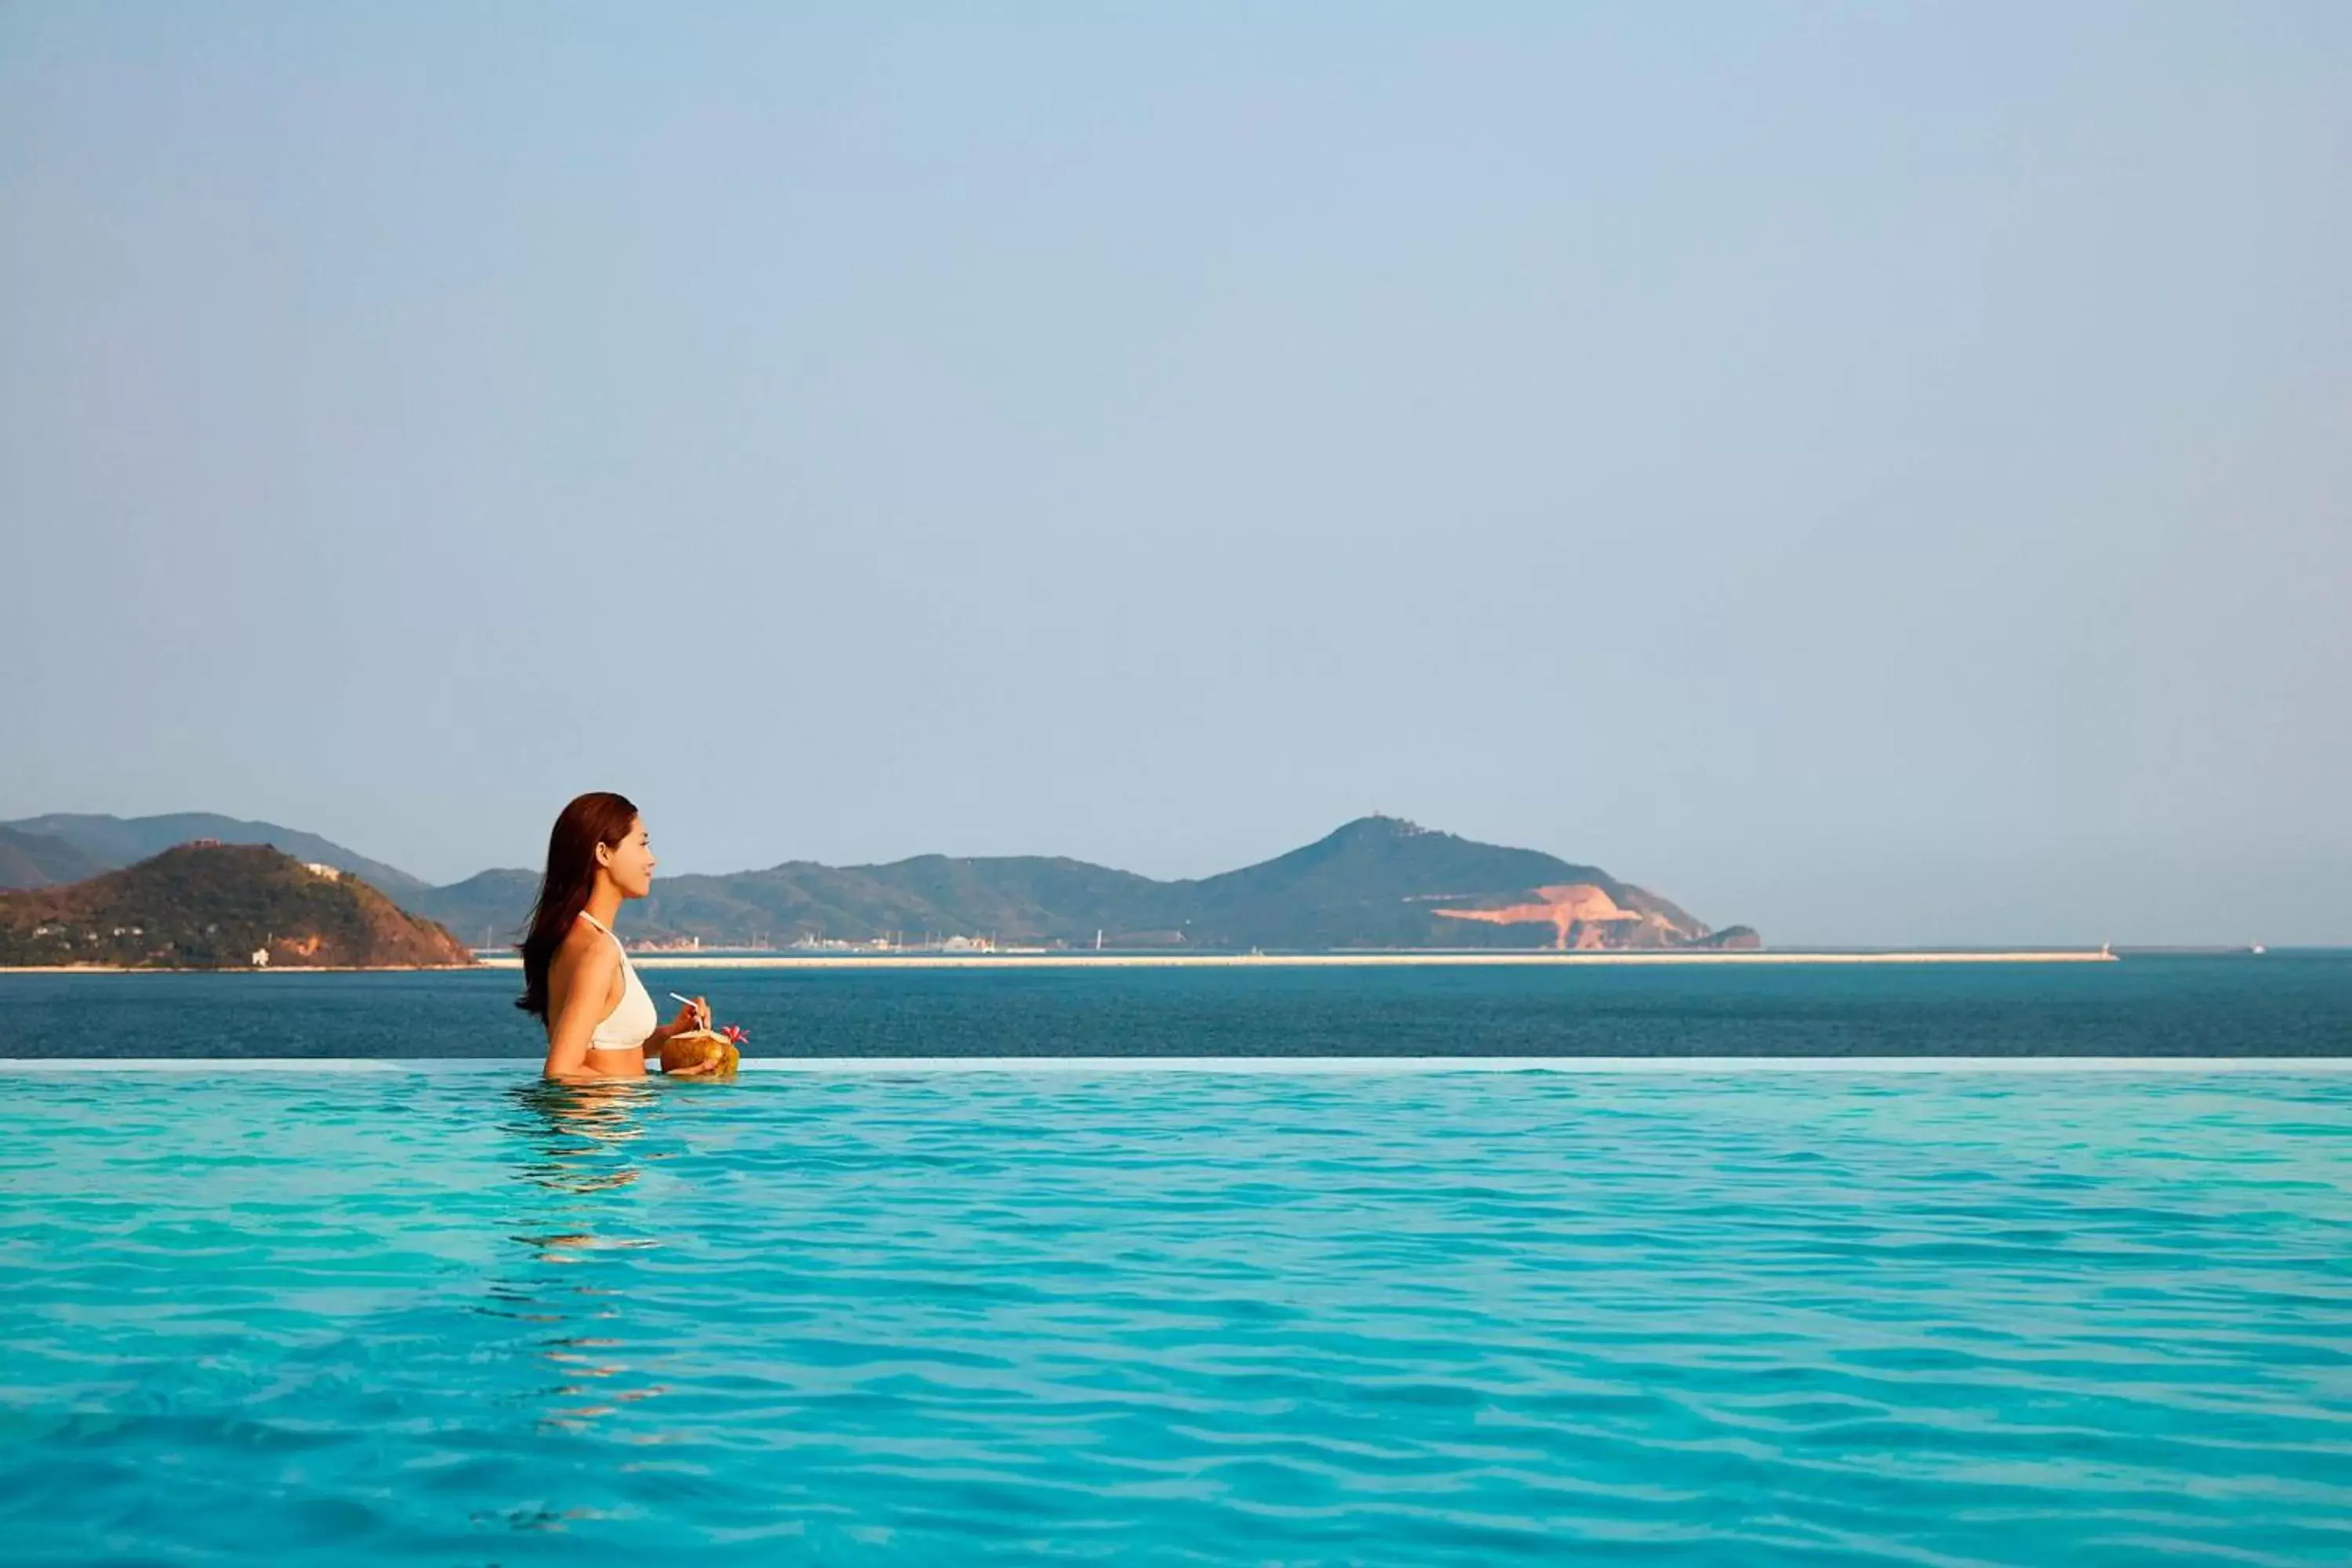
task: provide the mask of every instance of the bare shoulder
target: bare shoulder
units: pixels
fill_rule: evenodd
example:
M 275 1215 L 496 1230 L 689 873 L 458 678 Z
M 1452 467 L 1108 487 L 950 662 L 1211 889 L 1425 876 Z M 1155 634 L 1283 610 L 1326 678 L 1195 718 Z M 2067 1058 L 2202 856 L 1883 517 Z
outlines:
M 575 921 L 551 958 L 551 973 L 572 984 L 609 980 L 619 969 L 619 956 L 612 941 L 583 921 Z

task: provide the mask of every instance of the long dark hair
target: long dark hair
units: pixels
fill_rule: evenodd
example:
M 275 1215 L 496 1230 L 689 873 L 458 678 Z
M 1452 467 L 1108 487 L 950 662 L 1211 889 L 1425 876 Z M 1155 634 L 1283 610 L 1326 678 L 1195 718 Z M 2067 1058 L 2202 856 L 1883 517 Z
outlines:
M 520 944 L 526 988 L 515 1005 L 545 1022 L 549 1007 L 549 976 L 552 957 L 589 901 L 596 882 L 596 847 L 617 847 L 628 834 L 638 816 L 637 809 L 626 797 L 612 792 L 590 792 L 572 800 L 559 816 L 551 830 L 544 875 L 523 942 Z

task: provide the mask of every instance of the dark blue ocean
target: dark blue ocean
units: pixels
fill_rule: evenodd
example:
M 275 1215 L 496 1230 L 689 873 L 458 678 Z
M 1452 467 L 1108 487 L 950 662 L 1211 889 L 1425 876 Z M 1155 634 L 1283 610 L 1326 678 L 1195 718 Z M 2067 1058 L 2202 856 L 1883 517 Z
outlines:
M 967 1057 L 1853 1057 L 1950 1056 L 2300 1057 L 2352 1054 L 2352 952 L 2132 958 L 2110 963 L 1289 968 L 913 969 L 794 970 L 647 968 L 648 989 L 709 995 L 718 1016 L 750 1030 L 750 1056 L 840 1058 Z M 504 969 L 470 973 L 0 974 L 0 1057 L 459 1058 L 537 1056 L 544 1047 L 533 1024 L 509 1005 L 519 976 Z

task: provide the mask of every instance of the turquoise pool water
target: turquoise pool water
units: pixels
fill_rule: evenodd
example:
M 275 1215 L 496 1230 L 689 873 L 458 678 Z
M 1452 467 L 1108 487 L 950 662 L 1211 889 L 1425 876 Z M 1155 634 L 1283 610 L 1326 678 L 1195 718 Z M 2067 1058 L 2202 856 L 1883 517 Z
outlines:
M 1668 1563 L 2352 1562 L 2352 1077 L 2312 1073 L 1142 1073 L 766 1074 L 731 1085 L 548 1091 L 509 1065 L 347 1073 L 16 1072 L 0 1114 L 0 1553 L 15 1563 L 1030 1562 L 1487 1563 L 1514 1558 Z

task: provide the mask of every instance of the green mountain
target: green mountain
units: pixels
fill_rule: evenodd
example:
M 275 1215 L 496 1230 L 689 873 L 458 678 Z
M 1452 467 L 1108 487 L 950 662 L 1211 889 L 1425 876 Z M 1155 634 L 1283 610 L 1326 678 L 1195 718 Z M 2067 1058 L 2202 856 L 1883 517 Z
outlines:
M 108 864 L 64 839 L 23 832 L 0 826 L 0 889 L 41 887 L 79 880 L 109 868 Z
M 1106 945 L 1218 951 L 1265 949 L 1601 948 L 1755 945 L 1747 927 L 1714 931 L 1669 901 L 1600 869 L 1531 850 L 1482 844 L 1387 816 L 1352 821 L 1318 841 L 1257 865 L 1196 880 L 1162 881 L 1064 858 L 925 856 L 881 865 L 831 867 L 806 861 L 725 875 L 667 877 L 626 915 L 632 937 L 698 938 L 707 945 L 789 945 L 799 941 L 992 937 L 1003 945 L 1091 946 L 1099 931 Z M 538 889 L 536 872 L 499 868 L 437 888 L 313 835 L 269 824 L 194 813 L 138 818 L 58 814 L 0 825 L 0 884 L 48 889 L 196 839 L 272 846 L 294 858 L 354 873 L 411 914 L 439 922 L 469 944 L 493 949 L 515 942 Z
M 115 964 L 138 967 L 248 968 L 262 952 L 269 967 L 402 967 L 469 964 L 472 953 L 444 929 L 408 914 L 355 875 L 323 872 L 268 847 L 191 845 L 68 885 L 0 892 L 0 965 Z
M 997 934 L 1007 941 L 1091 940 L 1097 927 L 1125 932 L 1160 884 L 1133 874 L 1055 858 L 959 858 L 929 855 L 883 866 L 839 868 L 793 861 L 767 870 L 658 879 L 652 897 L 629 907 L 634 934 L 701 937 L 706 942 L 742 944 L 763 939 L 781 945 L 808 935 L 864 940 L 897 932 L 914 942 L 927 934 Z M 497 934 L 493 946 L 513 942 L 538 890 L 539 874 L 516 868 L 484 872 L 464 882 L 404 897 L 404 904 L 478 942 L 486 931 Z
M 1193 882 L 1175 884 L 1174 908 L 1191 945 L 1222 948 L 1540 946 L 1553 944 L 1558 926 L 1532 917 L 1507 924 L 1437 914 L 1439 909 L 1492 910 L 1519 904 L 1549 908 L 1542 889 L 1593 888 L 1622 910 L 1659 917 L 1648 926 L 1622 921 L 1629 940 L 1595 943 L 1612 946 L 1681 946 L 1710 935 L 1706 928 L 1673 906 L 1593 867 L 1569 863 L 1540 852 L 1482 844 L 1393 818 L 1372 816 L 1346 825 L 1323 839 L 1261 864 Z
M 1099 930 L 1107 945 L 1202 950 L 1369 948 L 1604 948 L 1754 945 L 1754 933 L 1740 926 L 1717 933 L 1670 902 L 1599 869 L 1533 851 L 1482 844 L 1378 816 L 1349 823 L 1318 842 L 1260 864 L 1203 879 L 1165 882 L 1066 858 L 923 857 L 883 865 L 835 868 L 803 861 L 723 876 L 664 877 L 625 916 L 632 937 L 699 938 L 706 945 L 785 944 L 810 938 L 864 942 L 894 935 L 908 942 L 958 933 L 1018 944 L 1090 946 Z M 455 885 L 404 895 L 402 903 L 487 946 L 513 942 L 538 887 L 533 872 L 498 869 Z
M 398 902 L 411 912 L 443 924 L 470 944 L 484 949 L 509 946 L 520 940 L 523 924 L 537 896 L 541 877 L 539 873 L 513 868 L 487 870 L 457 883 L 402 894 Z
M 319 836 L 266 822 L 236 819 L 211 813 L 184 813 L 130 818 L 108 815 L 59 813 L 0 823 L 0 829 L 57 842 L 79 852 L 93 865 L 78 875 L 128 866 L 191 840 L 212 839 L 225 844 L 272 846 L 299 860 L 325 864 L 361 876 L 378 888 L 398 897 L 424 889 L 428 885 L 414 876 L 356 853 Z M 0 888 L 40 886 L 40 882 L 13 881 L 0 873 Z

